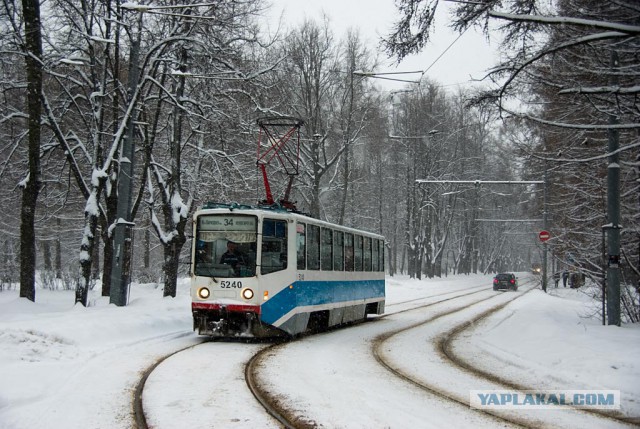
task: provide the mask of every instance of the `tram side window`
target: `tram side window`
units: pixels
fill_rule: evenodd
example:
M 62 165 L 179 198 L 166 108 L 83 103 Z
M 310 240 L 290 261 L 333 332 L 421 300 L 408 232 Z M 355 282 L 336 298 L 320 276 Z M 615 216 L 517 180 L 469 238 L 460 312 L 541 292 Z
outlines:
M 334 270 L 339 271 L 344 271 L 344 262 L 343 241 L 344 233 L 341 231 L 334 231 Z
M 364 248 L 364 271 L 371 271 L 372 267 L 372 260 L 371 243 L 372 239 L 369 237 L 365 237 L 363 238 Z
M 321 228 L 321 270 L 331 271 L 333 268 L 333 230 L 326 228 Z
M 363 267 L 363 237 L 355 234 L 354 239 L 354 251 L 355 271 L 362 271 Z
M 318 270 L 320 267 L 320 227 L 313 225 L 307 225 L 307 270 Z
M 344 233 L 344 242 L 345 264 L 344 271 L 354 271 L 354 247 L 353 234 L 349 233 Z
M 287 221 L 270 219 L 265 218 L 263 222 L 262 247 L 261 268 L 261 273 L 266 274 L 286 269 L 287 265 Z
M 372 239 L 372 271 L 377 272 L 375 271 L 379 271 L 379 263 L 378 254 L 379 244 L 379 240 L 375 239 Z
M 306 238 L 305 234 L 306 226 L 304 223 L 297 224 L 296 235 L 297 265 L 297 269 L 302 270 L 306 269 Z
M 380 240 L 379 245 L 379 271 L 384 271 L 385 269 L 385 249 L 384 240 Z

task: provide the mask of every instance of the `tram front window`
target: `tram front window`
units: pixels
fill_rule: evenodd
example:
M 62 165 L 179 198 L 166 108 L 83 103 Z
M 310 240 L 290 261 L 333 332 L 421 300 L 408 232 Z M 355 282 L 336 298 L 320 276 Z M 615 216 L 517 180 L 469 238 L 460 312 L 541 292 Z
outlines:
M 195 258 L 194 273 L 199 276 L 220 277 L 251 277 L 255 275 L 256 265 L 257 218 L 253 216 L 231 215 L 203 215 L 198 218 L 195 243 Z

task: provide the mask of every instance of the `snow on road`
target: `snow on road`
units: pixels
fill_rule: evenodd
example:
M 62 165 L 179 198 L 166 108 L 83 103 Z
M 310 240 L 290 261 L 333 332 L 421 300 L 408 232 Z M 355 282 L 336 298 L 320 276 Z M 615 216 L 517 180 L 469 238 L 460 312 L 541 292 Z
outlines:
M 288 345 L 273 356 L 265 367 L 263 382 L 269 385 L 305 418 L 328 428 L 353 428 L 418 427 L 422 428 L 463 427 L 488 427 L 495 425 L 495 421 L 426 392 L 393 375 L 376 361 L 372 353 L 373 340 L 380 335 L 390 331 L 394 331 L 428 318 L 433 310 L 455 307 L 454 300 L 445 304 L 395 315 L 390 317 L 341 330 L 322 334 Z M 414 341 L 402 346 L 407 348 L 396 352 L 407 355 L 418 344 Z M 412 356 L 408 358 L 414 363 L 424 360 L 425 356 Z M 393 350 L 394 346 L 385 344 L 385 349 Z M 471 298 L 459 298 L 466 301 Z
M 587 289 L 549 288 L 547 294 L 537 289 L 515 301 L 501 312 L 490 317 L 474 328 L 465 332 L 457 341 L 454 351 L 485 370 L 499 373 L 501 377 L 541 389 L 559 390 L 564 389 L 612 389 L 621 391 L 621 411 L 628 416 L 640 417 L 640 364 L 630 356 L 640 356 L 640 325 L 629 324 L 621 327 L 603 326 L 600 320 L 593 317 L 595 307 L 600 304 L 588 296 Z
M 194 348 L 189 349 L 166 360 L 157 367 L 150 376 L 145 385 L 143 400 L 148 426 L 158 429 L 176 428 L 175 422 L 180 422 L 181 427 L 192 429 L 219 428 L 258 428 L 265 429 L 282 427 L 275 419 L 268 415 L 252 395 L 245 382 L 244 371 L 245 363 L 265 344 L 253 344 L 241 342 L 207 342 Z
M 397 329 L 429 315 L 425 312 L 398 314 L 396 322 L 382 319 L 326 333 L 303 338 L 279 347 L 262 369 L 262 382 L 270 387 L 273 393 L 301 415 L 325 427 L 358 427 L 367 428 L 393 426 L 408 427 L 424 427 L 427 412 L 431 427 L 441 427 L 449 422 L 459 426 L 489 424 L 491 420 L 474 416 L 457 416 L 450 404 L 436 398 L 430 398 L 435 407 L 447 410 L 440 419 L 424 402 L 425 395 L 390 374 L 375 361 L 371 351 L 371 339 L 391 329 Z M 149 379 L 145 388 L 144 404 L 149 414 L 149 423 L 159 429 L 172 427 L 172 423 L 183 418 L 189 428 L 226 427 L 233 421 L 233 428 L 280 427 L 257 404 L 247 389 L 244 377 L 244 364 L 262 344 L 210 343 L 188 352 L 178 354 L 159 366 Z M 387 313 L 397 312 L 481 289 L 486 292 L 490 283 L 486 276 L 470 276 L 462 283 L 459 278 L 444 279 L 427 287 L 423 281 L 388 279 Z M 459 298 L 471 303 L 473 298 Z
M 117 429 L 133 427 L 131 397 L 143 371 L 162 356 L 202 341 L 192 330 L 188 279 L 182 280 L 175 299 L 162 298 L 162 288 L 156 285 L 133 285 L 128 307 L 114 307 L 97 290 L 91 291 L 91 308 L 75 307 L 73 291 L 38 290 L 36 304 L 19 298 L 17 290 L 0 291 L 0 429 L 101 428 Z M 471 275 L 419 281 L 401 277 L 387 278 L 387 312 L 396 314 L 378 320 L 292 342 L 269 360 L 262 377 L 304 415 L 327 427 L 497 427 L 496 421 L 432 396 L 390 374 L 371 357 L 371 346 L 374 336 L 430 317 L 435 312 L 472 302 L 484 294 L 491 295 L 491 276 Z M 640 350 L 640 326 L 602 327 L 597 319 L 588 318 L 590 301 L 583 300 L 578 290 L 550 290 L 549 295 L 536 290 L 511 303 L 502 311 L 461 336 L 454 350 L 504 376 L 545 387 L 621 390 L 623 412 L 632 416 L 640 416 L 640 366 L 637 361 Z M 244 381 L 244 363 L 262 344 L 211 342 L 175 356 L 162 363 L 147 381 L 144 403 L 156 428 L 197 427 L 279 427 L 255 402 Z M 430 336 L 440 329 L 455 324 L 460 319 L 444 319 L 423 331 L 395 341 L 388 352 L 395 361 L 417 363 L 416 372 L 430 377 Z M 465 379 L 458 374 L 437 381 L 442 385 L 458 383 Z M 419 311 L 400 311 L 444 299 L 450 300 Z M 497 301 L 517 294 L 495 292 Z M 484 287 L 486 291 L 460 298 L 456 297 Z M 572 427 L 572 421 L 562 421 L 560 426 Z
M 492 390 L 509 389 L 509 387 L 471 374 L 454 365 L 440 352 L 439 343 L 441 337 L 459 326 L 466 325 L 468 321 L 497 305 L 508 302 L 507 306 L 495 313 L 492 319 L 497 325 L 514 316 L 512 306 L 516 306 L 520 298 L 526 295 L 525 288 L 521 287 L 519 293 L 494 293 L 494 299 L 478 303 L 456 313 L 439 318 L 432 323 L 424 324 L 395 336 L 386 342 L 384 346 L 386 356 L 405 374 L 410 374 L 424 384 L 438 388 L 458 399 L 463 403 L 468 404 L 471 390 Z M 535 427 L 602 428 L 626 427 L 627 425 L 582 412 L 567 408 L 559 410 L 496 410 L 495 413 Z M 536 343 L 538 349 L 548 346 L 539 342 L 539 337 L 532 335 L 523 341 L 522 333 L 511 329 L 501 331 L 499 346 L 503 350 L 518 346 L 522 342 Z M 459 343 L 456 350 L 466 356 L 468 362 L 474 366 L 483 361 L 488 374 L 501 372 L 501 364 L 487 365 L 483 355 L 468 342 Z M 531 379 L 526 386 L 532 390 L 549 389 L 594 389 L 594 386 L 576 385 L 569 382 L 550 385 L 541 385 L 539 380 Z M 474 335 L 482 336 L 481 329 L 476 326 L 470 328 L 467 337 Z M 484 343 L 486 348 L 491 349 L 488 343 Z

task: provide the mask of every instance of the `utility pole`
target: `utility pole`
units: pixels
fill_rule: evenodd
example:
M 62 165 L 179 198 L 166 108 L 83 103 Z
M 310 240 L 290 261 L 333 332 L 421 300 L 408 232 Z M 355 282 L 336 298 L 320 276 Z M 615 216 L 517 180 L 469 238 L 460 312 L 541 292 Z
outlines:
M 544 163 L 544 173 L 543 196 L 543 230 L 548 232 L 548 215 L 547 211 L 548 203 L 548 174 L 547 161 L 545 158 Z M 542 278 L 542 289 L 546 294 L 547 290 L 547 272 L 548 250 L 548 245 L 546 239 L 543 243 L 543 249 Z
M 608 324 L 620 326 L 621 322 L 620 317 L 620 232 L 621 228 L 620 221 L 620 170 L 618 150 L 619 146 L 619 135 L 617 130 L 613 127 L 608 130 L 608 148 L 609 156 L 607 192 L 607 206 L 608 224 L 603 228 L 607 230 L 608 258 L 606 298 L 607 302 L 607 314 Z M 611 81 L 612 85 L 618 85 L 618 79 L 615 73 L 619 65 L 619 60 L 617 52 L 613 50 L 611 57 L 612 76 Z M 619 121 L 617 113 L 611 112 L 609 116 L 609 125 L 617 125 Z M 611 109 L 616 108 L 613 104 Z
M 132 251 L 132 229 L 133 225 L 131 217 L 131 188 L 133 180 L 134 142 L 134 114 L 133 109 L 127 120 L 127 134 L 123 142 L 120 156 L 117 189 L 118 194 L 117 207 L 117 217 L 114 234 L 114 256 L 112 264 L 110 303 L 120 306 L 126 306 L 128 301 L 131 267 L 130 267 Z M 139 76 L 138 61 L 141 27 L 138 33 L 138 40 L 133 41 L 131 49 L 131 60 L 129 74 L 129 103 L 135 103 L 134 96 L 138 83 Z

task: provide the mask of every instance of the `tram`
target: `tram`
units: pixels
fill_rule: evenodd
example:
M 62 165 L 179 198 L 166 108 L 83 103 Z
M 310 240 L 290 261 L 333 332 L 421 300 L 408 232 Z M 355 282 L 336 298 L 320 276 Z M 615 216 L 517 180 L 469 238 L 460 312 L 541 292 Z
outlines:
M 291 336 L 366 319 L 369 314 L 383 314 L 385 305 L 384 240 L 382 236 L 325 222 L 302 214 L 289 199 L 294 177 L 299 174 L 300 128 L 305 121 L 290 117 L 269 117 L 256 120 L 260 130 L 257 165 L 263 178 L 267 198 L 254 207 L 232 203 L 209 203 L 194 213 L 191 277 L 191 288 L 193 325 L 200 335 L 219 337 L 250 336 L 256 337 Z M 272 194 L 267 169 L 272 162 L 280 164 L 280 171 L 286 173 L 288 181 L 283 197 L 277 203 Z
M 384 238 L 379 235 L 340 226 L 315 219 L 288 209 L 273 207 L 254 207 L 231 204 L 209 203 L 193 215 L 194 238 L 192 249 L 191 288 L 193 325 L 200 335 L 216 337 L 248 336 L 252 337 L 293 336 L 307 331 L 326 328 L 366 319 L 367 315 L 384 313 L 385 304 L 384 255 Z

